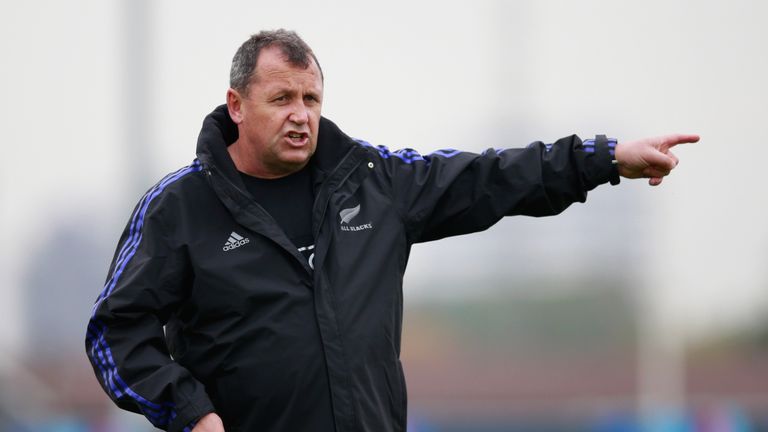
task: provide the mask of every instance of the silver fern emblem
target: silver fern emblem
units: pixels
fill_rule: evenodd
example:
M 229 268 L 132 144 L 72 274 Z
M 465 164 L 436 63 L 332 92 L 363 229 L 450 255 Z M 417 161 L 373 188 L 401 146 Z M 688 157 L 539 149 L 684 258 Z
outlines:
M 342 224 L 347 224 L 355 217 L 359 214 L 361 207 L 359 203 L 356 207 L 341 210 L 339 214 Z

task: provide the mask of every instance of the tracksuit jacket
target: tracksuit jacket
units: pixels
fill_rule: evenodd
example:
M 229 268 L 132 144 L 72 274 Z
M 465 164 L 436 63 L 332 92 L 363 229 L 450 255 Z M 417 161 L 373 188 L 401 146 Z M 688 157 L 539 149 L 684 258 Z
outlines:
M 222 105 L 204 120 L 194 163 L 162 179 L 138 203 L 120 239 L 103 291 L 97 298 L 87 330 L 86 349 L 99 382 L 118 407 L 144 414 L 155 427 L 172 431 L 190 430 L 205 413 L 218 412 L 228 431 L 400 432 L 406 429 L 406 387 L 399 357 L 403 306 L 402 281 L 412 244 L 486 229 L 505 215 L 554 216 L 576 201 L 584 202 L 588 190 L 619 176 L 612 157 L 614 143 L 601 136 L 583 142 L 574 135 L 549 145 L 537 142 L 520 149 L 490 150 L 477 154 L 446 149 L 424 156 L 411 149 L 393 151 L 348 137 L 331 121 L 321 118 L 316 154 L 309 161 L 315 183 L 311 225 L 316 245 L 311 263 L 302 255 L 253 196 L 248 193 L 225 147 L 237 139 L 237 129 Z

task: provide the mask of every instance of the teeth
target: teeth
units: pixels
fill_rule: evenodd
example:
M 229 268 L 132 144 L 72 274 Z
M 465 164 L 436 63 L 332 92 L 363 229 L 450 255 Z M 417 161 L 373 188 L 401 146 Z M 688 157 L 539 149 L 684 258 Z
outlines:
M 289 137 L 294 138 L 300 138 L 303 136 L 300 134 L 289 134 Z

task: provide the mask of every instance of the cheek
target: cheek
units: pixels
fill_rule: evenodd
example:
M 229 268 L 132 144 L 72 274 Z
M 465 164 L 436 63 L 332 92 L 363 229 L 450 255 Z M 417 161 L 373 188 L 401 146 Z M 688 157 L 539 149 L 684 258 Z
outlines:
M 313 112 L 313 114 L 310 121 L 310 126 L 313 130 L 315 133 L 319 128 L 319 124 L 321 116 L 319 109 L 317 112 Z
M 274 116 L 270 118 L 265 118 L 259 123 L 256 126 L 264 137 L 274 141 L 283 136 L 283 122 Z

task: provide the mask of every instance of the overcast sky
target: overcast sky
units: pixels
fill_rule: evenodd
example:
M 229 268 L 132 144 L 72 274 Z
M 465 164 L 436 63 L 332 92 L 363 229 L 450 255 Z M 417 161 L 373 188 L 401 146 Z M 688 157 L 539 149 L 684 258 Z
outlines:
M 768 5 L 760 1 L 701 2 L 693 0 L 632 2 L 598 1 L 505 1 L 275 2 L 274 7 L 251 1 L 197 2 L 167 1 L 33 1 L 0 3 L 0 126 L 4 168 L 0 175 L 1 264 L 0 347 L 23 347 L 25 296 L 32 273 L 53 271 L 45 252 L 55 249 L 65 262 L 78 262 L 59 241 L 74 241 L 84 250 L 98 251 L 88 262 L 96 275 L 91 287 L 49 286 L 51 292 L 70 294 L 88 306 L 95 299 L 123 224 L 143 191 L 166 173 L 192 161 L 201 119 L 225 98 L 230 60 L 238 45 L 257 30 L 284 27 L 297 30 L 316 51 L 326 76 L 324 113 L 351 135 L 393 148 L 412 147 L 424 152 L 446 147 L 480 151 L 487 147 L 519 147 L 535 140 L 551 141 L 574 132 L 585 138 L 601 132 L 624 139 L 674 132 L 701 133 L 702 143 L 677 151 L 682 165 L 656 190 L 639 181 L 604 187 L 591 194 L 588 202 L 549 220 L 511 219 L 485 233 L 414 248 L 406 289 L 410 301 L 478 295 L 489 278 L 514 280 L 530 274 L 563 275 L 602 271 L 623 275 L 648 294 L 670 322 L 693 332 L 753 322 L 768 310 L 768 201 L 762 172 L 768 152 L 768 82 Z M 446 293 L 445 286 L 453 280 L 480 281 L 475 288 Z

